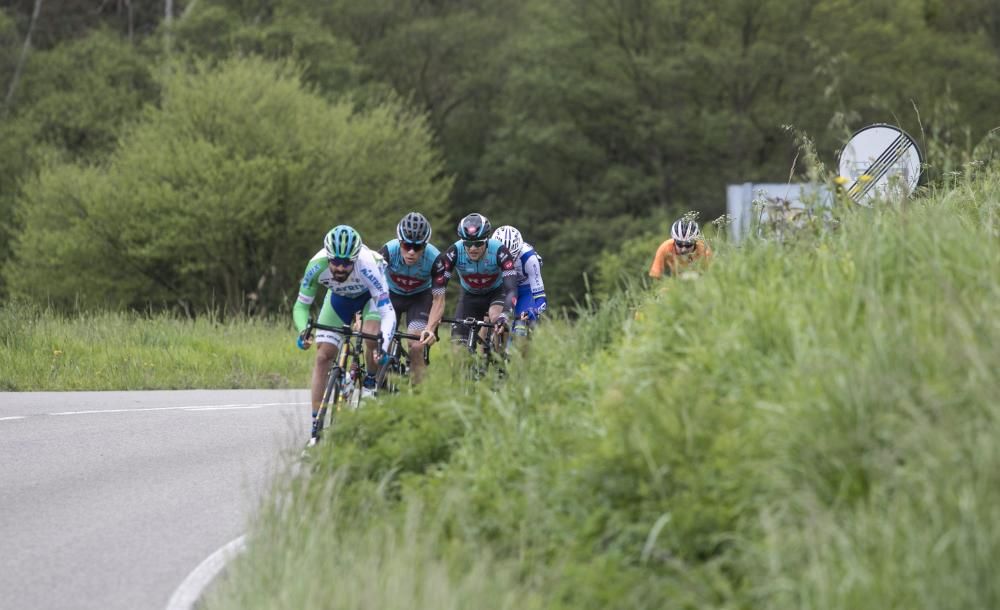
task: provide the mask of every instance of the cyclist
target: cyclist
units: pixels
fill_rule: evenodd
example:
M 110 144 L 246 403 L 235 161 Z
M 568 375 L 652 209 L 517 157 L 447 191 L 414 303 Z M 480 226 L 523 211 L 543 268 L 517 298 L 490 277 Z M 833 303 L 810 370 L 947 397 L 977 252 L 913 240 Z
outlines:
M 665 241 L 658 247 L 649 271 L 649 276 L 658 279 L 665 275 L 676 276 L 684 269 L 697 263 L 705 264 L 712 258 L 712 251 L 702 237 L 697 223 L 692 220 L 680 219 L 673 223 L 671 230 L 671 239 Z
M 409 212 L 398 222 L 396 230 L 397 237 L 383 245 L 379 253 L 388 263 L 387 276 L 392 304 L 398 316 L 406 315 L 408 333 L 421 336 L 420 342 L 410 341 L 408 347 L 411 354 L 416 354 L 415 348 L 432 345 L 436 340 L 435 331 L 444 313 L 446 291 L 440 278 L 435 278 L 435 272 L 440 276 L 443 272 L 443 266 L 434 266 L 441 252 L 429 242 L 432 232 L 431 225 L 421 213 Z M 412 358 L 413 380 L 417 383 L 423 375 L 425 364 L 423 358 Z
M 481 319 L 488 315 L 490 322 L 501 323 L 497 328 L 498 339 L 506 330 L 506 326 L 512 318 L 517 292 L 517 273 L 514 259 L 507 247 L 498 240 L 490 238 L 491 224 L 483 214 L 473 213 L 463 217 L 456 228 L 460 239 L 452 244 L 440 257 L 433 271 L 435 286 L 444 290 L 453 274 L 457 275 L 462 288 L 455 314 L 456 319 L 474 318 Z M 464 339 L 470 330 L 466 325 L 455 324 L 452 329 L 452 339 Z
M 523 241 L 521 233 L 513 226 L 505 225 L 496 229 L 493 234 L 493 238 L 498 240 L 506 246 L 515 260 L 515 267 L 518 279 L 518 290 L 515 313 L 515 319 L 533 322 L 546 310 L 547 304 L 543 280 L 541 273 L 542 259 L 533 246 Z
M 297 345 L 302 349 L 308 349 L 314 341 L 301 336 L 307 324 L 310 310 L 320 284 L 327 288 L 327 298 L 323 302 L 318 320 L 320 324 L 336 327 L 350 324 L 357 312 L 361 312 L 367 328 L 379 324 L 382 335 L 382 345 L 378 346 L 384 358 L 396 326 L 396 316 L 388 291 L 388 284 L 385 274 L 385 263 L 381 256 L 364 246 L 358 232 L 350 226 L 338 225 L 328 232 L 324 240 L 324 248 L 315 254 L 306 266 L 293 312 L 293 320 L 300 335 Z M 341 334 L 328 331 L 316 330 L 317 355 L 311 383 L 311 405 L 314 429 L 325 386 L 327 374 L 344 340 Z M 364 384 L 369 391 L 375 388 L 375 350 L 368 349 L 368 371 Z

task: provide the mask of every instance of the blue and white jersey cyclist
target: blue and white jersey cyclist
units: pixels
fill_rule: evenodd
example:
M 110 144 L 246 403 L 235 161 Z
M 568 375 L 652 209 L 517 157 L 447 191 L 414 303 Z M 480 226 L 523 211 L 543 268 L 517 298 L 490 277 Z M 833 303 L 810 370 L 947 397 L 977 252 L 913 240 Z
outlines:
M 436 264 L 440 255 L 439 250 L 429 242 L 432 232 L 428 219 L 418 212 L 409 212 L 397 223 L 396 238 L 384 244 L 379 253 L 387 262 L 387 276 L 391 300 L 398 318 L 406 317 L 407 333 L 421 336 L 420 342 L 410 341 L 408 348 L 411 352 L 418 346 L 430 346 L 436 341 L 435 331 L 444 313 L 446 290 L 440 277 L 443 273 L 443 265 Z M 420 380 L 425 365 L 422 358 L 412 358 L 410 362 L 415 382 Z
M 361 235 L 349 225 L 337 225 L 324 238 L 324 248 L 315 254 L 307 265 L 300 283 L 297 300 L 293 308 L 293 319 L 299 334 L 305 329 L 313 302 L 320 286 L 326 287 L 328 297 L 323 300 L 318 320 L 320 324 L 336 327 L 352 324 L 355 314 L 361 312 L 364 320 L 364 331 L 373 334 L 382 331 L 382 346 L 376 346 L 370 341 L 366 350 L 369 378 L 365 380 L 366 388 L 374 388 L 375 348 L 386 351 L 396 327 L 396 314 L 391 302 L 383 258 L 362 244 Z M 314 423 L 321 402 L 327 374 L 344 340 L 342 335 L 328 331 L 316 331 L 317 356 L 311 383 L 311 404 Z M 308 349 L 313 341 L 300 338 L 299 348 Z
M 513 226 L 506 225 L 497 228 L 492 237 L 504 244 L 514 257 L 518 280 L 518 290 L 515 313 L 515 319 L 535 320 L 547 309 L 547 301 L 541 271 L 542 259 L 532 245 L 524 242 L 521 233 Z
M 498 332 L 502 335 L 512 317 L 517 293 L 517 275 L 514 259 L 506 246 L 497 240 L 490 238 L 491 226 L 489 220 L 481 214 L 473 213 L 464 217 L 458 224 L 457 232 L 460 239 L 451 245 L 441 256 L 435 266 L 440 265 L 441 275 L 435 274 L 435 286 L 444 289 L 452 276 L 457 275 L 462 288 L 454 317 L 458 319 L 472 318 L 481 319 L 488 315 L 491 322 L 501 322 Z M 452 330 L 453 338 L 465 338 L 469 329 L 464 325 L 455 324 Z

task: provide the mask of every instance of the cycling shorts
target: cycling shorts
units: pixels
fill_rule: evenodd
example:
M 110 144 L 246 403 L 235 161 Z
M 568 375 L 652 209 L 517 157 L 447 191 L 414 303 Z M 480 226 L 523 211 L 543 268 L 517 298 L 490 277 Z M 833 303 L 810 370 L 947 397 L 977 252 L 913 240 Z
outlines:
M 319 324 L 327 326 L 339 327 L 353 322 L 355 314 L 362 311 L 362 318 L 366 321 L 374 320 L 379 321 L 380 317 L 372 301 L 370 294 L 366 292 L 358 297 L 347 297 L 329 293 L 322 306 L 318 320 Z M 342 334 L 329 331 L 317 330 L 315 336 L 315 343 L 332 343 L 339 349 L 343 342 L 344 338 Z
M 459 298 L 454 318 L 458 319 L 473 318 L 481 320 L 487 315 L 491 306 L 496 305 L 503 306 L 505 302 L 503 284 L 489 293 L 483 294 L 475 294 L 462 290 Z M 463 324 L 454 324 L 452 328 L 452 337 L 462 340 L 468 337 L 469 327 Z
M 431 290 L 427 289 L 417 293 L 406 295 L 391 292 L 390 297 L 397 316 L 397 326 L 405 312 L 407 326 L 407 332 L 411 334 L 418 334 L 426 328 L 433 299 Z

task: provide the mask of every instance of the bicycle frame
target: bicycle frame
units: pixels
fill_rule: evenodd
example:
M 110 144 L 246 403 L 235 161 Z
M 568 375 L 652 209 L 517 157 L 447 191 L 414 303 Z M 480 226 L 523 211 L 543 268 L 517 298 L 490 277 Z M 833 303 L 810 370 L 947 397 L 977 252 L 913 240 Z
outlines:
M 463 319 L 442 318 L 442 322 L 464 325 L 468 330 L 464 343 L 468 351 L 474 360 L 480 360 L 473 367 L 472 372 L 474 380 L 485 376 L 490 366 L 495 366 L 499 375 L 503 376 L 506 372 L 501 363 L 506 360 L 506 354 L 494 345 L 494 336 L 498 323 L 486 322 L 472 317 Z M 479 332 L 485 328 L 486 337 L 481 337 Z M 481 347 L 482 351 L 481 360 L 476 347 Z M 494 354 L 499 351 L 499 359 Z
M 389 379 L 388 373 L 392 373 L 402 376 L 408 374 L 410 367 L 411 357 L 409 353 L 402 345 L 402 338 L 418 342 L 422 337 L 397 330 L 394 334 L 388 350 L 389 360 L 386 366 L 381 369 L 377 375 L 378 386 L 382 387 L 384 383 L 387 390 L 393 392 L 399 389 Z M 423 346 L 423 360 L 425 365 L 429 365 L 429 346 Z
M 375 335 L 353 330 L 348 324 L 337 328 L 316 323 L 310 318 L 302 335 L 311 336 L 313 330 L 323 330 L 340 334 L 346 339 L 338 351 L 336 363 L 327 373 L 327 381 L 317 418 L 317 426 L 315 436 L 318 442 L 324 426 L 327 412 L 330 411 L 330 423 L 332 427 L 335 412 L 340 410 L 344 405 L 356 409 L 360 405 L 363 381 L 366 370 L 363 356 L 365 339 L 374 340 L 381 344 L 381 334 Z

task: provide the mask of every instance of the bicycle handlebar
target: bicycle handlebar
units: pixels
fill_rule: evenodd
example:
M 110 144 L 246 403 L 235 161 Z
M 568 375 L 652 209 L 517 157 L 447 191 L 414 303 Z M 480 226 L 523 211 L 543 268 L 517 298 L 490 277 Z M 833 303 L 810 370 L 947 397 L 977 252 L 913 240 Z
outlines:
M 487 322 L 471 317 L 463 319 L 443 318 L 440 321 L 448 323 L 470 326 L 489 328 L 495 328 L 501 324 L 497 322 Z
M 367 339 L 377 341 L 381 346 L 382 337 L 381 333 L 375 334 L 366 333 L 362 331 L 354 331 L 349 325 L 345 325 L 338 327 L 324 325 L 316 322 L 310 318 L 307 322 L 306 327 L 299 336 L 307 337 L 311 335 L 314 329 L 337 333 L 347 337 L 359 337 L 363 339 Z
M 406 339 L 418 341 L 421 340 L 421 336 L 408 333 L 402 331 L 396 330 L 394 336 L 401 339 Z

